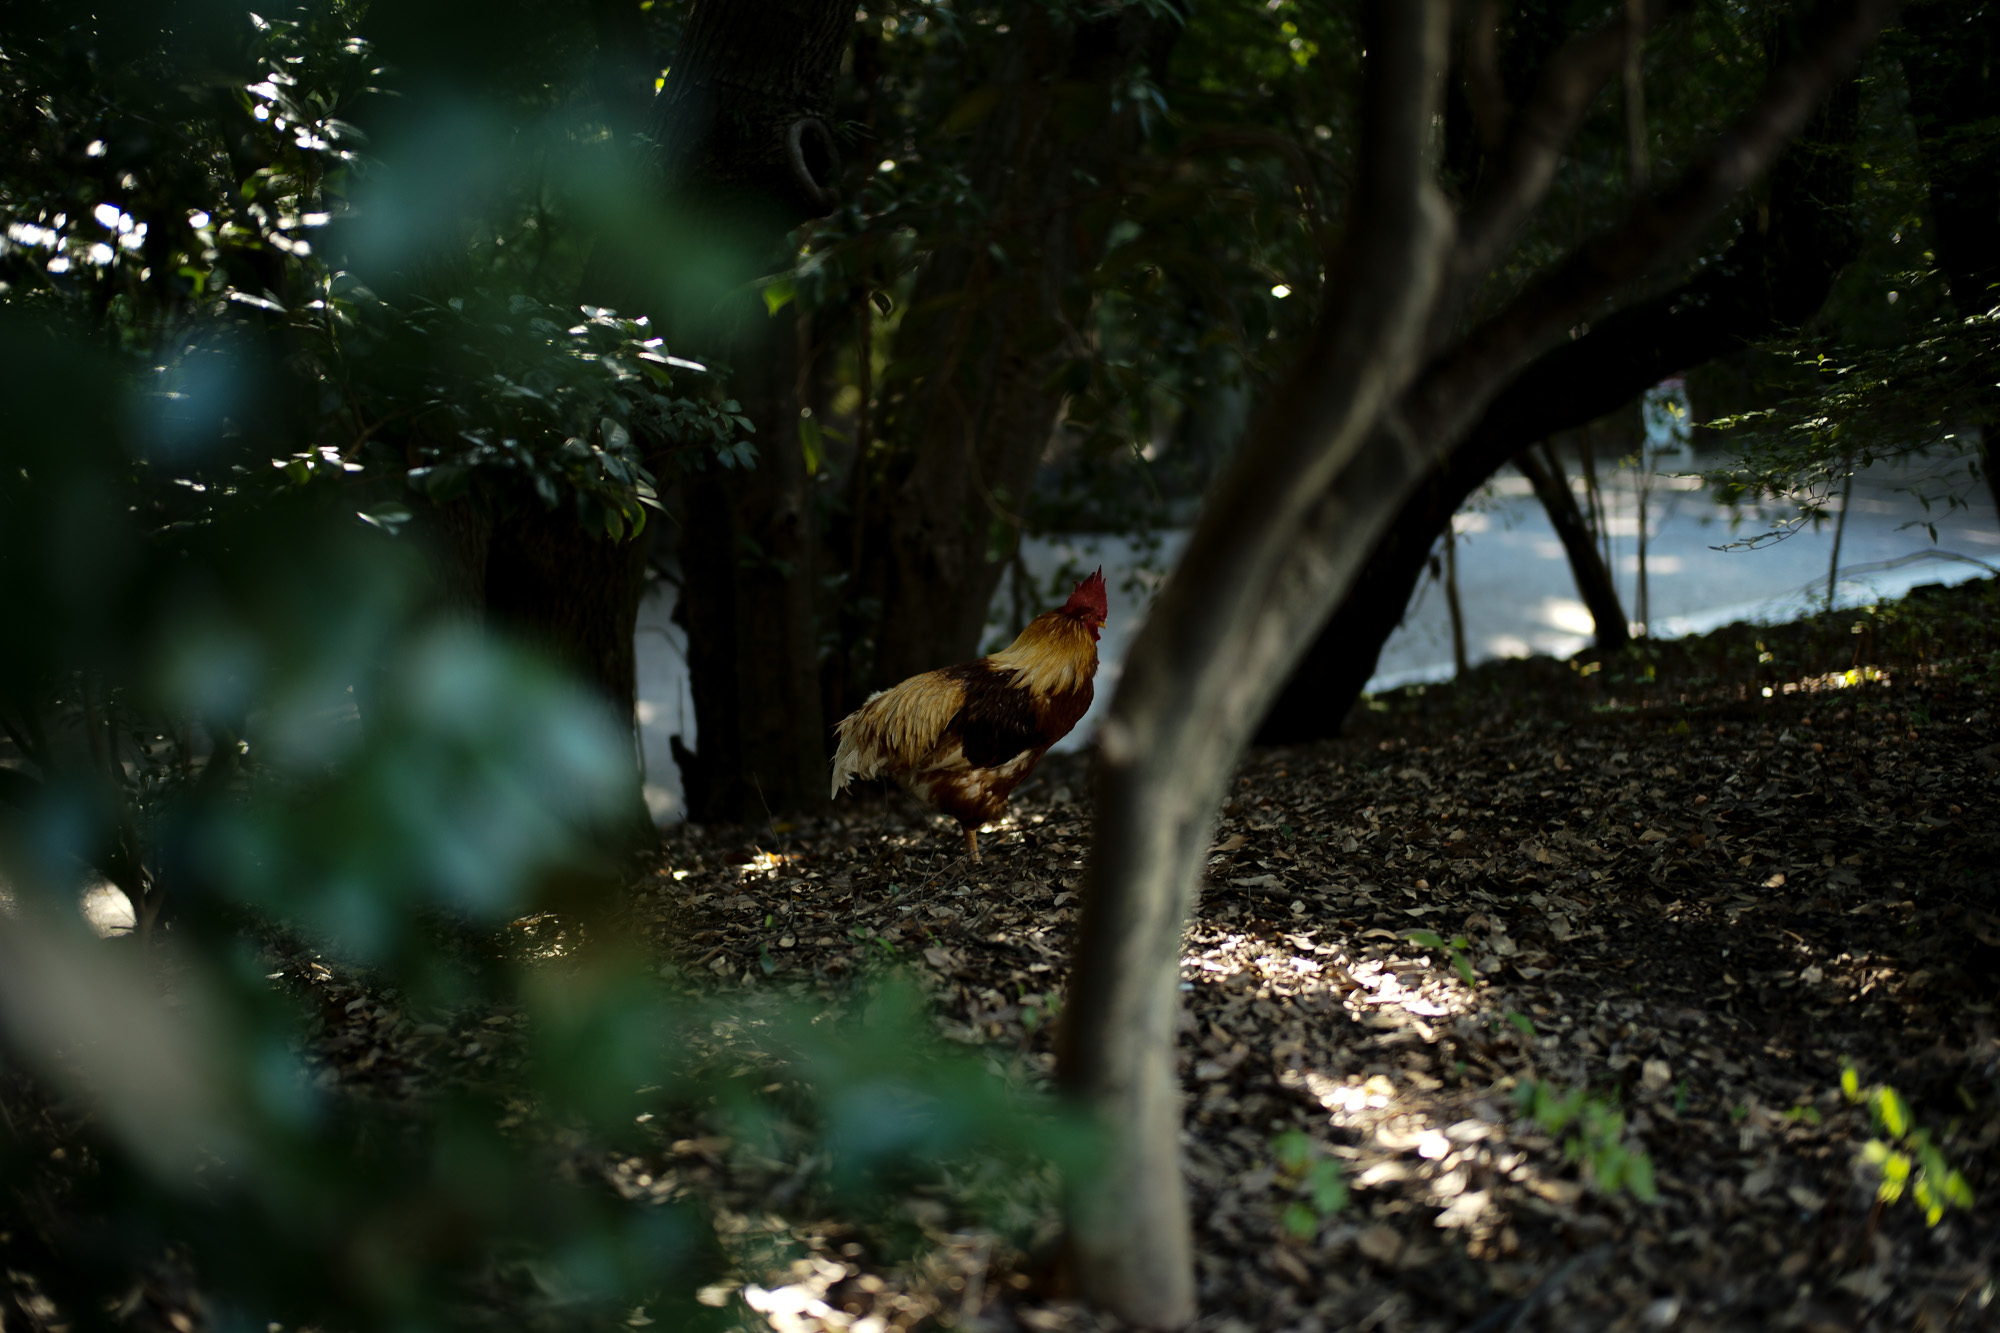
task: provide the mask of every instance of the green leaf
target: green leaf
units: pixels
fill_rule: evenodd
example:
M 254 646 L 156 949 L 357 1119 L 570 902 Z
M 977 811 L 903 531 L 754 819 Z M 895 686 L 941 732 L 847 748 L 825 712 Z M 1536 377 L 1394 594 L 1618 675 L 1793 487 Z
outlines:
M 1844 1096 L 1851 1103 L 1858 1103 L 1861 1098 L 1856 1070 L 1852 1066 L 1848 1066 L 1843 1069 L 1840 1078 L 1840 1086 Z
M 1299 1241 L 1311 1240 L 1318 1232 L 1320 1219 L 1308 1205 L 1300 1201 L 1293 1201 L 1286 1206 L 1281 1215 L 1281 1223 L 1287 1234 Z
M 1659 1196 L 1655 1181 L 1654 1168 L 1647 1154 L 1641 1151 L 1633 1154 L 1628 1165 L 1626 1185 L 1633 1196 L 1644 1202 L 1653 1203 L 1658 1201 Z
M 1924 1213 L 1929 1226 L 1936 1226 L 1945 1212 L 1943 1201 L 1932 1187 L 1930 1179 L 1926 1176 L 1919 1176 L 1915 1182 L 1913 1190 L 1913 1200 Z
M 1893 1088 L 1884 1087 L 1879 1094 L 1879 1109 L 1884 1125 L 1892 1136 L 1901 1138 L 1909 1131 L 1910 1123 L 1907 1107 Z
M 809 476 L 816 476 L 824 463 L 825 459 L 821 427 L 816 418 L 810 415 L 810 409 L 805 410 L 799 420 L 799 433 L 806 469 Z
M 1272 1149 L 1274 1159 L 1283 1170 L 1295 1175 L 1303 1174 L 1312 1161 L 1313 1145 L 1310 1137 L 1298 1130 L 1290 1130 L 1279 1135 L 1273 1140 Z
M 1332 1159 L 1323 1159 L 1313 1164 L 1308 1178 L 1313 1204 L 1323 1218 L 1346 1208 L 1349 1197 L 1342 1164 Z
M 796 283 L 792 277 L 784 276 L 766 283 L 762 289 L 762 297 L 769 315 L 774 316 L 794 300 L 797 294 Z
M 381 502 L 366 510 L 358 511 L 357 516 L 367 523 L 393 535 L 412 518 L 412 512 L 407 506 L 397 502 Z
M 1910 1177 L 1912 1164 L 1907 1155 L 1899 1152 L 1890 1152 L 1883 1161 L 1883 1179 L 1878 1189 L 1878 1198 L 1892 1203 L 1903 1194 Z
M 1442 949 L 1446 947 L 1443 938 L 1434 932 L 1427 930 L 1417 930 L 1407 932 L 1406 937 L 1412 942 L 1423 948 L 1432 949 Z

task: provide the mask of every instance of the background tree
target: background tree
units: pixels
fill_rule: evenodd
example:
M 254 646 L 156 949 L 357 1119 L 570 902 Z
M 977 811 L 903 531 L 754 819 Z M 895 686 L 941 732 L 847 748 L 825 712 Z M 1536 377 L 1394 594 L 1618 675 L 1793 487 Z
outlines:
M 1920 456 L 1967 464 L 1966 473 L 1995 486 L 1991 452 L 1992 387 L 1980 369 L 1993 354 L 1995 326 L 1989 243 L 2000 211 L 1991 181 L 2000 137 L 1990 59 L 2000 23 L 1992 6 L 1911 5 L 1884 54 L 1895 59 L 1880 78 L 1890 131 L 1869 144 L 1867 249 L 1827 316 L 1798 338 L 1767 341 L 1759 396 L 1723 421 L 1738 457 L 1709 477 L 1723 496 L 1777 503 L 1791 513 L 1752 542 L 1765 540 L 1826 516 L 1833 497 L 1847 492 L 1854 472 L 1881 459 Z M 1906 484 L 1925 505 L 1964 505 L 1963 491 L 1946 476 L 1919 476 Z
M 691 811 L 698 817 L 753 818 L 768 811 L 804 808 L 824 800 L 826 746 L 819 694 L 817 522 L 800 435 L 799 357 L 790 322 L 772 318 L 751 284 L 717 294 L 713 274 L 680 274 L 664 288 L 639 297 L 674 332 L 676 343 L 724 362 L 759 444 L 754 467 L 696 471 L 683 484 L 679 549 L 682 578 L 678 616 L 685 628 L 699 746 L 674 745 Z M 782 242 L 799 223 L 832 210 L 838 158 L 827 120 L 852 18 L 850 9 L 823 0 L 810 4 L 700 4 L 695 7 L 652 116 L 660 187 L 682 222 L 675 239 L 711 265 L 728 255 L 740 279 L 789 267 Z M 622 627 L 628 639 L 636 622 L 637 586 Z

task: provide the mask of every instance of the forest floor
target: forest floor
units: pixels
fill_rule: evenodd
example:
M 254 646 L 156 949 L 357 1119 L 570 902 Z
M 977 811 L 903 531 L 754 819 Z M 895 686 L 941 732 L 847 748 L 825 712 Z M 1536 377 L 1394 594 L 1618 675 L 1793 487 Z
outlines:
M 1801 622 L 1642 645 L 1605 662 L 1515 661 L 1370 700 L 1341 740 L 1251 754 L 1221 815 L 1184 957 L 1181 1067 L 1203 1333 L 1279 1330 L 1930 1329 L 2000 1327 L 2000 819 L 1992 793 L 2000 761 L 2000 583 L 1988 580 Z M 676 829 L 614 919 L 590 928 L 702 997 L 717 1055 L 771 1095 L 788 1076 L 752 1038 L 775 1011 L 861 1019 L 904 978 L 928 994 L 940 1046 L 1022 1090 L 1047 1086 L 1091 829 L 1087 767 L 1075 757 L 1048 761 L 968 863 L 954 827 L 896 792 L 852 798 L 797 826 Z M 644 1122 L 646 1148 L 560 1142 L 564 1172 L 641 1202 L 689 1201 L 713 1220 L 728 1271 L 699 1294 L 715 1319 L 782 1333 L 953 1328 L 1044 1333 L 1117 1327 L 1065 1295 L 1051 1173 L 916 1170 L 864 1207 L 842 1193 L 820 1139 L 780 1156 L 703 1124 L 700 1110 Z M 524 1064 L 519 1014 L 467 1012 L 420 1023 L 370 991 L 366 978 L 297 951 L 274 961 L 314 1016 L 304 1052 L 317 1086 L 408 1102 Z M 515 948 L 557 956 L 576 925 L 545 916 L 517 924 Z M 198 1292 L 153 1291 L 154 1327 L 195 1328 Z M 498 1292 L 475 1299 L 490 1327 L 547 1326 Z M 1909 1162 L 1902 1198 L 1881 1200 L 1882 1156 Z
M 2000 1328 L 2000 814 L 1992 795 L 2000 758 L 2000 585 L 1984 581 L 1782 627 L 1734 626 L 1700 638 L 1642 645 L 1611 661 L 1492 663 L 1458 683 L 1375 698 L 1339 741 L 1253 753 L 1224 808 L 1184 958 L 1181 1066 L 1204 1330 Z M 1046 1076 L 1091 826 L 1085 768 L 1051 762 L 968 864 L 952 827 L 897 794 L 846 803 L 832 818 L 790 830 L 681 830 L 631 922 L 718 989 L 839 997 L 900 965 L 925 974 L 945 1037 L 986 1052 L 990 1067 Z M 745 1297 L 779 1332 L 945 1326 L 1047 1330 L 1111 1326 L 1048 1292 L 1061 1282 L 1032 1240 L 1012 1246 L 938 1196 L 911 1203 L 930 1240 L 914 1262 L 884 1263 L 865 1236 L 760 1204 L 757 1180 L 715 1160 L 684 1159 L 680 1176 L 768 1234 L 766 1270 L 742 1272 Z M 1878 1200 L 1882 1147 L 1927 1167 L 1926 1199 L 1956 1170 L 1974 1200 L 1927 1217 L 1912 1180 L 1896 1202 Z

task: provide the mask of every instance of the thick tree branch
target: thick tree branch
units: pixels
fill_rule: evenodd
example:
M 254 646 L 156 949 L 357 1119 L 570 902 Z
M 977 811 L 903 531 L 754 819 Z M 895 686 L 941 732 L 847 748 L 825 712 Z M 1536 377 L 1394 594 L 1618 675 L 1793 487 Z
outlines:
M 1816 129 L 1775 167 L 1765 211 L 1769 227 L 1746 226 L 1727 249 L 1683 284 L 1594 322 L 1588 334 L 1545 351 L 1492 400 L 1476 424 L 1408 500 L 1272 709 L 1256 739 L 1267 745 L 1334 735 L 1374 668 L 1381 645 L 1401 618 L 1438 533 L 1471 493 L 1521 449 L 1615 410 L 1658 381 L 1808 319 L 1823 304 L 1839 271 L 1855 253 L 1856 241 L 1844 210 L 1854 191 L 1852 144 L 1858 112 L 1858 85 L 1853 83 L 1828 102 Z
M 1752 106 L 1671 189 L 1639 204 L 1617 225 L 1579 247 L 1433 364 L 1414 388 L 1410 398 L 1412 424 L 1436 442 L 1456 440 L 1492 398 L 1533 357 L 1618 292 L 1696 242 L 1736 194 L 1769 168 L 1835 83 L 1845 75 L 1896 8 L 1895 0 L 1838 0 L 1815 18 L 1813 44 L 1775 71 Z
M 1463 63 L 1467 97 L 1479 142 L 1486 151 L 1496 151 L 1503 145 L 1511 113 L 1499 67 L 1499 0 L 1475 0 L 1467 19 L 1463 43 Z

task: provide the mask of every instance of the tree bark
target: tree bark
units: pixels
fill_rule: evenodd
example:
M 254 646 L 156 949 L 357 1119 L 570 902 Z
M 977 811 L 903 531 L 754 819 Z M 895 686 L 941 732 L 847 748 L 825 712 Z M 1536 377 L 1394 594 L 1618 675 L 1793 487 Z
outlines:
M 677 735 L 671 742 L 693 819 L 753 821 L 823 803 L 827 795 L 827 755 L 819 689 L 815 602 L 815 541 L 806 469 L 796 433 L 795 352 L 791 320 L 764 320 L 769 334 L 760 356 L 739 362 L 730 386 L 760 428 L 758 463 L 751 469 L 707 468 L 684 479 L 686 525 L 680 551 L 684 590 L 675 615 L 685 629 L 698 743 L 691 751 Z
M 1059 416 L 1063 395 L 1048 380 L 1086 344 L 1090 296 L 1078 280 L 1096 259 L 1116 210 L 1100 207 L 1110 177 L 1138 141 L 1138 107 L 1116 108 L 1116 94 L 1139 68 L 1161 70 L 1181 23 L 1138 4 L 1112 7 L 1099 17 L 1078 21 L 1036 0 L 1025 0 L 1009 13 L 1015 37 L 982 93 L 996 98 L 977 131 L 975 188 L 987 223 L 932 254 L 897 333 L 895 356 L 900 363 L 930 368 L 884 404 L 884 435 L 894 446 L 884 476 L 872 486 L 862 590 L 880 602 L 871 658 L 846 674 L 867 691 L 975 654 L 989 602 L 1020 534 L 1020 513 Z
M 1532 447 L 1516 454 L 1512 461 L 1530 483 L 1564 549 L 1580 596 L 1594 619 L 1596 652 L 1613 653 L 1626 646 L 1630 631 L 1609 569 L 1600 555 L 1595 537 L 1585 520 L 1566 481 L 1539 458 Z
M 678 344 L 730 367 L 729 388 L 756 427 L 757 464 L 751 468 L 707 467 L 688 476 L 680 548 L 685 581 L 676 614 L 687 631 L 697 744 L 674 741 L 690 812 L 697 819 L 749 820 L 824 803 L 826 743 L 817 682 L 815 533 L 798 431 L 799 411 L 793 316 L 770 316 L 756 292 L 717 290 L 716 271 L 771 272 L 791 266 L 783 243 L 792 228 L 831 209 L 836 161 L 826 121 L 853 10 L 837 0 L 703 0 L 690 14 L 684 45 L 651 113 L 659 173 L 691 256 L 656 288 L 653 300 L 670 302 L 664 324 Z
M 1544 353 L 1488 405 L 1475 427 L 1434 466 L 1407 502 L 1273 705 L 1256 738 L 1260 744 L 1296 743 L 1335 735 L 1376 667 L 1382 647 L 1401 620 L 1438 533 L 1468 498 L 1510 459 L 1535 442 L 1612 412 L 1658 381 L 1808 319 L 1824 303 L 1840 270 L 1856 253 L 1856 239 L 1846 214 L 1853 197 L 1854 169 L 1849 153 L 1858 117 L 1858 85 L 1848 85 L 1822 109 L 1806 139 L 1774 169 L 1767 204 L 1717 261 L 1680 286 L 1593 323 L 1589 333 Z
M 1097 834 L 1075 964 L 1061 1072 L 1066 1090 L 1090 1106 L 1113 1140 L 1101 1177 L 1073 1202 L 1071 1239 L 1076 1277 L 1085 1297 L 1146 1328 L 1179 1327 L 1196 1314 L 1186 1203 L 1180 1172 L 1178 1090 L 1174 1064 L 1179 946 L 1220 790 L 1263 705 L 1262 689 L 1304 640 L 1296 626 L 1350 577 L 1361 547 L 1340 537 L 1352 525 L 1375 526 L 1420 472 L 1414 439 L 1376 422 L 1415 373 L 1450 233 L 1449 213 L 1430 175 L 1428 143 L 1446 49 L 1449 0 L 1383 0 L 1370 8 L 1363 153 L 1349 241 L 1313 344 L 1222 477 L 1179 565 L 1134 646 L 1101 739 Z
M 1448 451 L 1538 352 L 1582 316 L 1695 240 L 1773 159 L 1887 16 L 1887 0 L 1857 0 L 1826 17 L 1812 52 L 1780 69 L 1753 106 L 1676 185 L 1527 285 L 1519 297 L 1423 368 L 1427 329 L 1435 327 L 1452 224 L 1428 162 L 1449 18 L 1449 0 L 1378 0 L 1369 6 L 1361 152 L 1353 217 L 1313 340 L 1220 481 L 1132 650 L 1099 741 L 1098 816 L 1059 1068 L 1065 1089 L 1085 1103 L 1111 1136 L 1096 1179 L 1070 1199 L 1074 1273 L 1086 1296 L 1141 1327 L 1178 1327 L 1195 1314 L 1186 1203 L 1180 1176 L 1178 1096 L 1174 1067 L 1181 937 L 1222 789 L 1248 737 L 1323 616 L 1350 586 L 1380 534 L 1423 478 L 1436 451 Z

